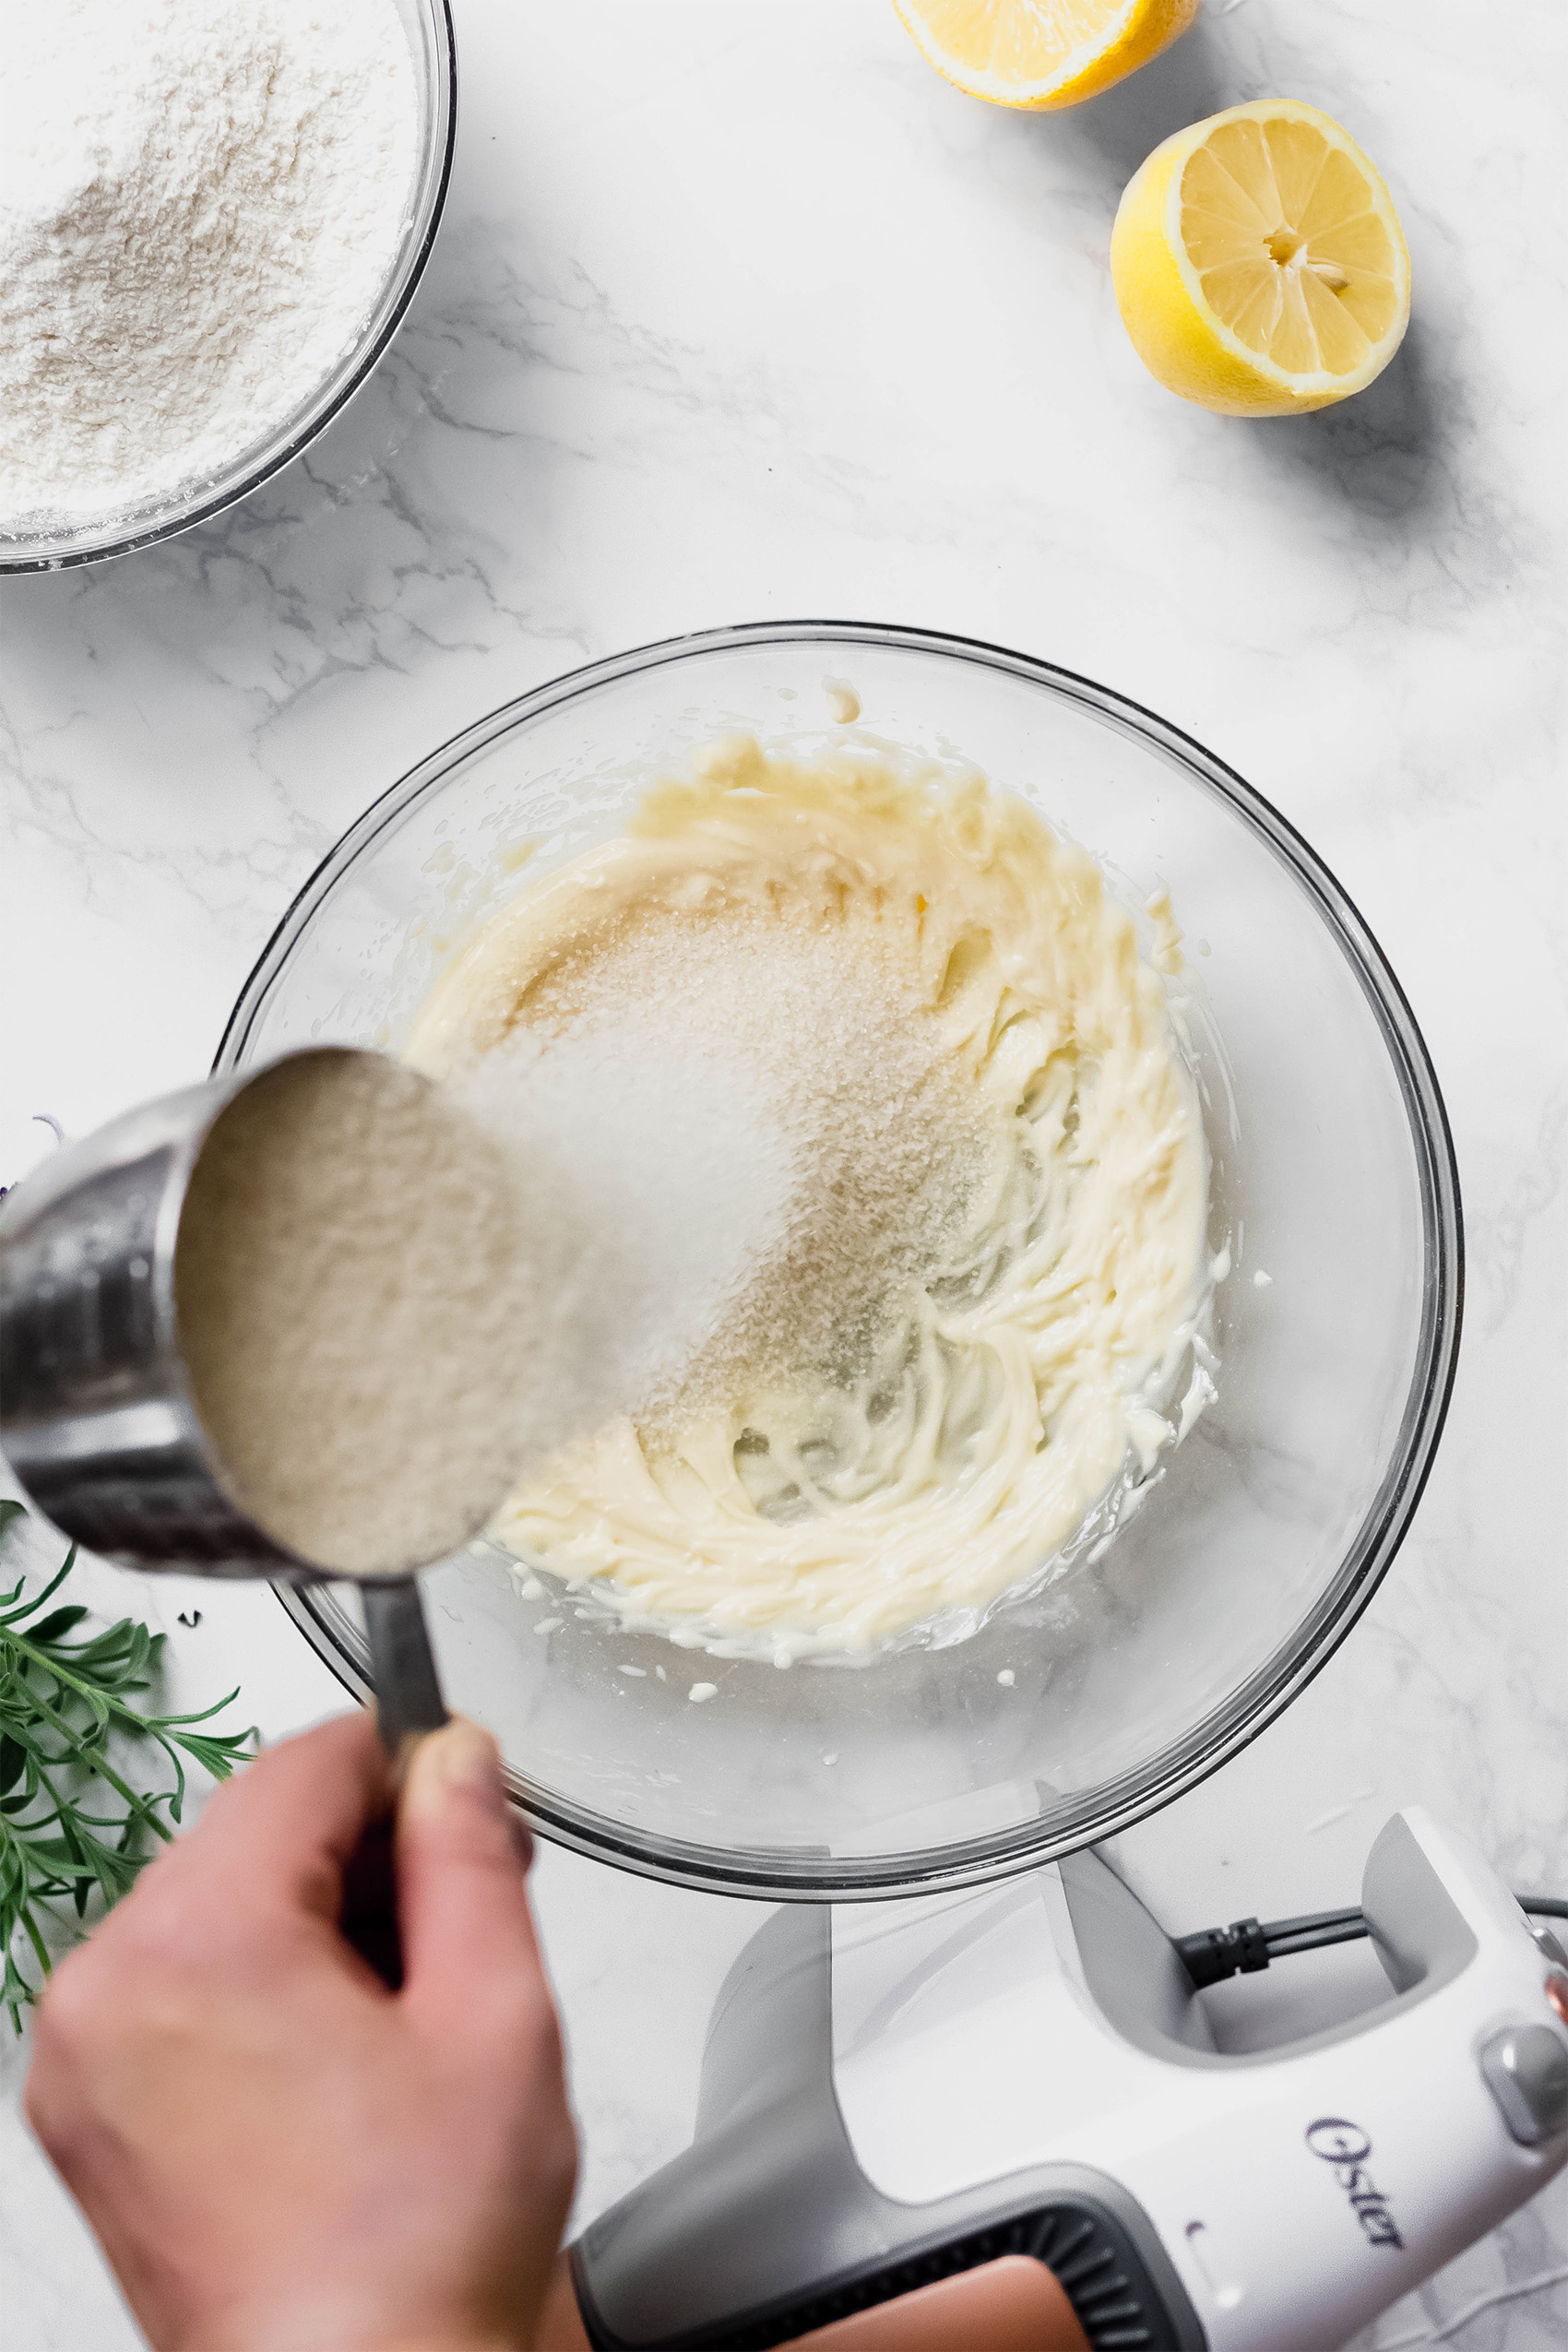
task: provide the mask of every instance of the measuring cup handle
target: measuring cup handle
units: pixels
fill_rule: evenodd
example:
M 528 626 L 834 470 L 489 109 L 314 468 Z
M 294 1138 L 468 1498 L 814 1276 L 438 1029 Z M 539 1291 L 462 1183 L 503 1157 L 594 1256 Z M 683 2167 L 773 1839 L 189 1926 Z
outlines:
M 380 1737 L 386 1752 L 401 1773 L 417 1740 L 449 1721 L 429 1642 L 417 1578 L 366 1580 L 362 1586 Z

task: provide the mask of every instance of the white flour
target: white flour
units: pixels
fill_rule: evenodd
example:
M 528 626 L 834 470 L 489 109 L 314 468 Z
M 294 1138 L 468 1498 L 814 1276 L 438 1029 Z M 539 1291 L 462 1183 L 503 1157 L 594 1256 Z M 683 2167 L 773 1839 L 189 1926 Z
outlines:
M 417 159 L 418 109 L 412 53 L 391 0 L 0 0 L 0 42 L 6 91 L 0 159 L 0 527 L 131 511 L 212 476 L 301 405 L 350 344 L 378 295 L 395 255 Z

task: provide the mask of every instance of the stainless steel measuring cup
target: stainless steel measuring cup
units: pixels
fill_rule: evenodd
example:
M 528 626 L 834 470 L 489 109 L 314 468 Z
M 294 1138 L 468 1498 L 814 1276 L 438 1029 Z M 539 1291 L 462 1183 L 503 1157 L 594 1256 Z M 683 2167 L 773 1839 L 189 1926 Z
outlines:
M 66 1145 L 0 1202 L 0 1446 L 30 1499 L 68 1538 L 113 1562 L 146 1570 L 315 1583 L 333 1573 L 280 1547 L 237 1504 L 195 1407 L 180 1343 L 175 1303 L 175 1247 L 187 1188 L 201 1147 L 219 1113 L 264 1072 L 260 1068 L 182 1089 L 121 1115 L 82 1141 Z M 362 1579 L 381 1737 L 390 1755 L 400 1760 L 410 1741 L 447 1721 L 414 1575 Z M 354 1060 L 357 1050 L 327 1046 L 305 1052 Z

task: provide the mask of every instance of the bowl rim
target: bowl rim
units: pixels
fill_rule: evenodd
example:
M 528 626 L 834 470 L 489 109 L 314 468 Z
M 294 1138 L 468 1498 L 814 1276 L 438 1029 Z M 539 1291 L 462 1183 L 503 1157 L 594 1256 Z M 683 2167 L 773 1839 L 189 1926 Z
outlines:
M 302 454 L 342 412 L 366 383 L 401 324 L 424 273 L 444 213 L 455 156 L 457 105 L 457 44 L 450 0 L 411 0 L 424 13 L 433 33 L 435 65 L 432 137 L 422 154 L 419 179 L 429 186 L 428 211 L 422 234 L 404 258 L 402 279 L 379 329 L 363 347 L 335 393 L 279 448 L 233 483 L 219 488 L 191 510 L 148 520 L 129 529 L 123 538 L 98 544 L 64 547 L 41 536 L 36 552 L 26 540 L 8 542 L 0 535 L 0 577 L 56 573 L 119 559 L 162 542 L 217 517 L 255 493 Z
M 1044 659 L 955 633 L 867 621 L 784 620 L 745 623 L 664 638 L 575 668 L 498 707 L 454 734 L 381 794 L 340 837 L 294 897 L 243 985 L 218 1047 L 214 1074 L 235 1067 L 294 942 L 331 887 L 375 837 L 468 758 L 542 713 L 637 672 L 755 645 L 859 644 L 958 660 L 1025 680 L 1152 747 L 1231 810 L 1306 891 L 1359 980 L 1394 1066 L 1414 1152 L 1425 1258 L 1415 1360 L 1397 1433 L 1380 1483 L 1334 1578 L 1289 1636 L 1216 1706 L 1150 1758 L 1064 1801 L 1047 1817 L 938 1847 L 886 1856 L 832 1857 L 764 1847 L 726 1849 L 619 1825 L 537 1785 L 508 1764 L 508 1793 L 530 1824 L 553 1842 L 645 1876 L 753 1899 L 819 1902 L 890 1898 L 971 1887 L 1021 1873 L 1118 1834 L 1192 1789 L 1256 1739 L 1324 1667 L 1367 1607 L 1402 1542 L 1429 1477 L 1453 1393 L 1463 1313 L 1464 1241 L 1457 1157 L 1431 1057 L 1407 996 L 1372 931 L 1335 875 L 1275 806 L 1197 740 L 1129 697 Z M 366 1657 L 327 1588 L 277 1586 L 278 1597 L 324 1662 L 362 1704 L 374 1700 Z

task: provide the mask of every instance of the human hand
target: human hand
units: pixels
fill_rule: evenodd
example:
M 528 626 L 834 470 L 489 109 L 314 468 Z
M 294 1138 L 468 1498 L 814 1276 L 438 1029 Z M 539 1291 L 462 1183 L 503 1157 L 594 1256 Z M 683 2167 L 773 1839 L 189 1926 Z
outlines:
M 396 1918 L 404 1978 L 395 1991 L 362 1954 L 374 1942 L 376 1895 L 364 1883 L 394 1793 L 371 1718 L 339 1719 L 267 1753 L 213 1797 L 199 1825 L 148 1869 L 132 1894 L 57 1971 L 41 2004 L 26 2108 L 36 2132 L 93 2227 L 156 2352 L 533 2352 L 576 2167 L 558 2027 L 527 1903 L 528 1847 L 505 1805 L 494 1742 L 461 1720 L 426 1740 L 416 1752 L 396 1818 Z

